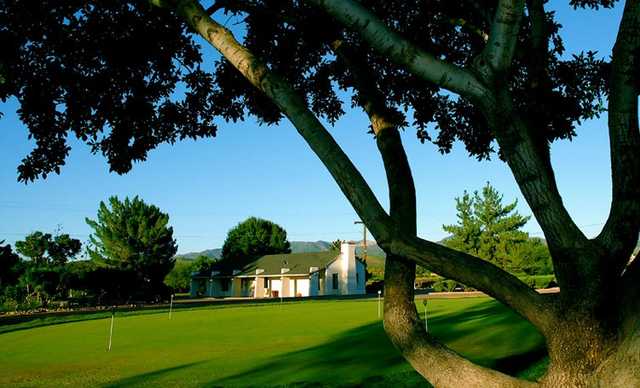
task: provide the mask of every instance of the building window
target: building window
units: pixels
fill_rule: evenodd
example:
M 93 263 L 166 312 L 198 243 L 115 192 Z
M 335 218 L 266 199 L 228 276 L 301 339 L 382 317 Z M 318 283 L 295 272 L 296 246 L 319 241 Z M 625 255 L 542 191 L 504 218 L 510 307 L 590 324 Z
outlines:
M 338 288 L 338 275 L 339 274 L 336 273 L 332 274 L 332 288 L 335 290 L 339 289 Z
M 265 288 L 269 288 L 269 282 L 268 278 L 264 278 L 264 280 L 263 287 Z
M 360 273 L 356 272 L 356 285 L 360 286 L 359 285 L 360 281 L 359 280 L 359 274 Z
M 230 283 L 230 279 L 223 279 L 222 278 L 221 283 L 222 292 L 227 292 L 229 291 Z

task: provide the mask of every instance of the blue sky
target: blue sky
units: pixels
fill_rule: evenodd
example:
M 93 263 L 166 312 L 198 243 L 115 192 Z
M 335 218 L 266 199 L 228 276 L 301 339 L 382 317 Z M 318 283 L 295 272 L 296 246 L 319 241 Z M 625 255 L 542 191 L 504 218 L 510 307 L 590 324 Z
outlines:
M 250 215 L 269 219 L 285 227 L 291 240 L 360 239 L 362 227 L 352 224 L 357 217 L 329 174 L 290 124 L 286 121 L 276 127 L 261 127 L 252 121 L 234 124 L 222 123 L 217 138 L 161 146 L 152 152 L 146 162 L 137 164 L 129 174 L 122 176 L 109 173 L 104 157 L 91 154 L 87 146 L 73 141 L 71 154 L 61 173 L 27 185 L 16 182 L 16 167 L 32 146 L 24 127 L 17 118 L 15 100 L 0 105 L 5 115 L 0 121 L 0 238 L 12 244 L 34 230 L 53 232 L 59 224 L 65 232 L 85 241 L 91 231 L 85 223 L 85 217 L 95 217 L 99 202 L 114 194 L 121 197 L 138 195 L 169 213 L 180 253 L 222 246 L 227 230 Z M 469 157 L 460 145 L 449 155 L 440 155 L 432 144 L 419 144 L 411 127 L 402 134 L 413 170 L 418 198 L 418 232 L 421 237 L 438 240 L 445 236 L 441 225 L 455 222 L 454 198 L 466 190 L 477 190 L 489 181 L 509 200 L 518 198 L 520 213 L 531 214 L 506 164 L 496 160 L 479 162 Z M 579 226 L 590 236 L 598 233 L 607 216 L 611 194 L 609 151 L 606 116 L 582 124 L 574 141 L 557 142 L 552 147 L 552 157 L 560 189 L 567 207 Z M 551 1 L 547 7 L 557 9 L 568 53 L 591 49 L 610 56 L 621 14 L 621 4 L 612 10 L 574 11 L 567 6 L 568 1 Z M 367 133 L 367 117 L 357 110 L 350 110 L 330 131 L 360 169 L 383 204 L 388 204 L 384 171 L 373 140 Z M 533 235 L 542 236 L 539 225 L 533 220 L 524 228 Z

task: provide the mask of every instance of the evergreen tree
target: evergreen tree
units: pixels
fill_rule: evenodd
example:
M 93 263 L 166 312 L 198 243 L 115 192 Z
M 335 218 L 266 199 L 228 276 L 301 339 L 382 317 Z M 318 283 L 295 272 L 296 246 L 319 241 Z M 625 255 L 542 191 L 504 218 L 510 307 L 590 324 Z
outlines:
M 157 206 L 147 204 L 136 196 L 132 199 L 126 198 L 122 202 L 116 196 L 109 198 L 109 206 L 101 201 L 96 220 L 86 219 L 87 223 L 94 231 L 90 238 L 92 246 L 88 251 L 92 259 L 104 263 L 111 268 L 135 274 L 138 283 L 127 286 L 129 296 L 150 298 L 167 292 L 163 282 L 164 278 L 171 270 L 175 263 L 174 256 L 177 250 L 176 242 L 173 237 L 173 228 L 168 226 L 169 216 L 161 211 Z
M 472 197 L 465 191 L 461 198 L 456 198 L 456 205 L 458 221 L 456 225 L 444 225 L 443 229 L 453 235 L 444 242 L 448 247 L 477 256 L 504 268 L 512 268 L 518 265 L 518 260 L 513 258 L 517 246 L 526 242 L 529 237 L 527 233 L 520 230 L 528 221 L 530 217 L 520 215 L 516 210 L 518 200 L 503 206 L 503 196 L 488 183 L 479 194 L 476 190 Z
M 222 249 L 222 260 L 227 261 L 233 261 L 240 265 L 245 264 L 258 257 L 269 254 L 290 253 L 291 251 L 286 231 L 280 226 L 270 221 L 254 217 L 251 217 L 240 223 L 229 231 Z

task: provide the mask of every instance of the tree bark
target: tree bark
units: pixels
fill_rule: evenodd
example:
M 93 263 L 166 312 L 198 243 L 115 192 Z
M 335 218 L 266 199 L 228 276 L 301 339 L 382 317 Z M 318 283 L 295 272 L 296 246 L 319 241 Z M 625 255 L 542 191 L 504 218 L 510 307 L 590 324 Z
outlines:
M 487 44 L 481 55 L 489 65 L 493 73 L 493 77 L 502 75 L 511 67 L 511 63 L 515 49 L 521 21 L 524 9 L 524 0 L 499 0 L 494 17 L 491 30 Z

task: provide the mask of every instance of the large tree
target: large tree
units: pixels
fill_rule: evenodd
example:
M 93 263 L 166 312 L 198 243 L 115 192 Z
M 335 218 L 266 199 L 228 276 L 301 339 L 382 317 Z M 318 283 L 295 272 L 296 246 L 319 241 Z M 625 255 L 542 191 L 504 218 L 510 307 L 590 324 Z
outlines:
M 174 256 L 177 251 L 177 246 L 173 236 L 173 228 L 169 226 L 169 216 L 157 207 L 146 203 L 136 196 L 132 199 L 126 198 L 122 202 L 117 196 L 109 197 L 108 205 L 101 201 L 96 220 L 86 219 L 87 223 L 94 231 L 90 238 L 92 246 L 88 251 L 92 259 L 105 264 L 109 267 L 122 272 L 135 274 L 138 284 L 130 284 L 128 276 L 125 283 L 134 288 L 129 290 L 129 296 L 151 298 L 159 295 L 166 296 L 166 291 L 163 282 L 165 277 L 174 266 L 175 262 Z
M 640 0 L 627 0 L 610 61 L 589 51 L 566 56 L 554 14 L 545 0 L 362 0 L 254 0 L 216 1 L 205 6 L 195 0 L 109 1 L 5 1 L 0 9 L 0 41 L 4 50 L 0 63 L 0 98 L 15 97 L 36 146 L 19 167 L 19 180 L 30 180 L 60 170 L 70 149 L 66 140 L 71 133 L 107 158 L 113 172 L 124 173 L 159 143 L 215 135 L 215 116 L 234 121 L 251 114 L 268 125 L 287 117 L 322 162 L 387 255 L 385 274 L 385 329 L 395 345 L 416 370 L 437 386 L 515 386 L 534 385 L 477 365 L 456 354 L 423 330 L 412 298 L 416 263 L 492 295 L 531 322 L 546 337 L 550 360 L 549 370 L 538 384 L 545 386 L 640 386 L 640 259 L 628 264 L 640 230 L 640 164 L 638 118 Z M 432 141 L 446 153 L 458 139 L 474 157 L 487 158 L 496 150 L 509 168 L 544 233 L 561 291 L 554 295 L 539 295 L 506 271 L 482 259 L 421 239 L 416 234 L 416 197 L 411 171 L 398 131 L 411 124 L 422 141 Z M 569 215 L 557 187 L 549 151 L 549 142 L 574 136 L 576 123 L 608 111 L 613 190 L 610 215 L 598 237 L 588 239 Z M 366 112 L 387 174 L 390 202 L 388 211 L 383 208 L 358 170 L 320 121 L 334 122 L 343 112 L 341 98 L 350 93 L 337 93 L 336 86 L 351 91 L 352 103 Z M 238 16 L 246 31 L 241 42 L 217 20 L 223 12 Z M 200 66 L 205 59 L 198 42 L 212 46 L 223 56 L 211 66 Z M 568 0 L 575 7 L 611 7 L 616 0 Z
M 283 253 L 290 253 L 291 251 L 286 231 L 279 225 L 267 220 L 254 217 L 250 217 L 237 225 L 229 231 L 222 248 L 222 260 L 226 262 L 234 262 L 240 265 L 246 264 L 254 259 L 264 255 Z

